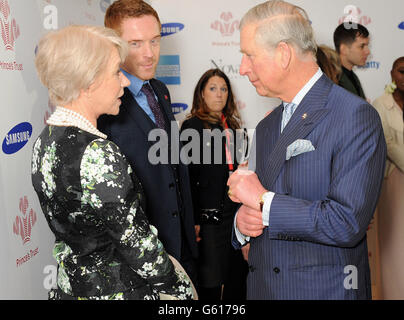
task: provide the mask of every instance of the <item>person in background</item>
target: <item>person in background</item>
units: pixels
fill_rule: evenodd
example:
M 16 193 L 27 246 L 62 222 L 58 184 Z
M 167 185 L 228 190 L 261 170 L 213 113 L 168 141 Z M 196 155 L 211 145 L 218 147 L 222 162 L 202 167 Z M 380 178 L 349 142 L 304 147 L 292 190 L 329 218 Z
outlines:
M 356 25 L 349 24 L 349 28 L 343 23 L 338 26 L 334 32 L 334 43 L 336 50 L 339 55 L 342 66 L 342 73 L 339 81 L 339 85 L 358 96 L 366 100 L 365 94 L 359 79 L 353 71 L 353 66 L 364 66 L 370 53 L 369 44 L 370 41 L 369 36 L 369 32 L 366 27 L 360 24 L 354 24 Z
M 129 51 L 128 56 L 121 67 L 123 72 L 132 83 L 125 89 L 120 110 L 117 116 L 101 116 L 98 122 L 100 130 L 107 135 L 109 139 L 117 144 L 132 166 L 137 173 L 144 190 L 148 217 L 151 224 L 155 226 L 159 233 L 159 237 L 168 253 L 175 257 L 181 263 L 195 284 L 196 278 L 195 260 L 197 256 L 197 248 L 188 169 L 184 164 L 173 161 L 181 146 L 178 133 L 179 129 L 172 112 L 170 94 L 165 84 L 154 78 L 160 55 L 161 25 L 158 14 L 150 5 L 143 1 L 133 0 L 117 0 L 107 9 L 105 17 L 105 26 L 113 29 L 129 44 Z M 167 138 L 161 151 L 167 154 L 167 163 L 155 162 L 149 152 L 154 145 L 148 135 L 158 130 L 163 131 Z
M 325 45 L 321 45 L 317 47 L 316 59 L 317 57 L 317 62 L 320 68 L 334 83 L 338 84 L 342 71 L 341 63 L 338 55 L 336 51 L 329 47 Z
M 247 281 L 247 299 L 297 300 L 355 300 L 371 298 L 371 288 L 366 233 L 380 193 L 385 163 L 386 147 L 380 118 L 374 108 L 365 101 L 341 88 L 324 75 L 316 62 L 316 43 L 309 18 L 303 9 L 284 1 L 267 1 L 249 10 L 240 23 L 240 47 L 242 55 L 240 74 L 247 76 L 259 95 L 281 99 L 283 103 L 257 125 L 249 158 L 249 170 L 238 170 L 231 175 L 228 181 L 230 199 L 242 204 L 236 214 L 232 240 L 234 246 L 238 248 L 249 242 L 249 273 Z
M 53 255 L 58 264 L 57 289 L 50 289 L 49 298 L 54 299 L 159 299 L 162 293 L 178 299 L 189 299 L 193 297 L 191 282 L 186 274 L 176 270 L 158 238 L 156 228 L 149 224 L 145 213 L 144 196 L 141 185 L 125 157 L 116 145 L 97 129 L 97 118 L 103 114 L 117 115 L 119 111 L 123 88 L 131 84 L 119 68 L 127 53 L 127 44 L 120 39 L 113 30 L 102 27 L 88 26 L 71 26 L 48 34 L 40 40 L 35 62 L 40 80 L 48 88 L 51 101 L 58 107 L 47 121 L 47 125 L 34 143 L 32 159 L 32 183 L 49 226 L 56 238 Z
M 392 83 L 387 86 L 384 94 L 373 102 L 374 106 L 379 113 L 382 121 L 387 147 L 387 160 L 386 164 L 385 177 L 378 206 L 378 229 L 381 276 L 381 293 L 383 299 L 404 299 L 404 231 L 404 152 L 403 131 L 404 83 L 404 57 L 400 57 L 393 64 L 391 72 Z
M 232 222 L 238 205 L 231 201 L 227 194 L 228 189 L 226 185 L 228 177 L 238 166 L 236 152 L 243 151 L 236 149 L 242 144 L 235 140 L 241 126 L 241 120 L 235 101 L 230 82 L 227 76 L 220 69 L 210 69 L 201 76 L 194 90 L 192 109 L 188 117 L 183 123 L 181 129 L 181 136 L 192 130 L 197 133 L 200 144 L 197 149 L 191 151 L 198 154 L 191 154 L 192 161 L 189 166 L 195 219 L 198 226 L 199 243 L 198 276 L 199 285 L 198 290 L 200 300 L 244 300 L 246 296 L 246 279 L 248 267 L 240 250 L 235 250 L 231 245 Z M 209 139 L 203 139 L 208 132 Z M 246 246 L 243 251 L 247 250 Z M 243 134 L 239 137 L 243 138 Z

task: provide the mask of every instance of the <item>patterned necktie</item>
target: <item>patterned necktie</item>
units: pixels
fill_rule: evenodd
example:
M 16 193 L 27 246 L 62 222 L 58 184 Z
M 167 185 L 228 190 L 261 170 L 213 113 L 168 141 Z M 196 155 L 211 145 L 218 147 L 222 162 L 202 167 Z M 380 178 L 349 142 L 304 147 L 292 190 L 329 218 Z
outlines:
M 165 123 L 164 116 L 158 104 L 158 102 L 155 98 L 153 90 L 150 85 L 149 83 L 144 83 L 142 87 L 141 91 L 146 95 L 147 101 L 151 110 L 152 111 L 155 118 L 155 122 L 157 126 L 158 127 L 162 129 L 166 128 L 165 127 Z
M 290 120 L 292 116 L 296 106 L 294 103 L 287 103 L 289 104 L 285 104 L 283 113 L 282 118 L 281 129 L 281 133 L 282 133 L 287 124 Z

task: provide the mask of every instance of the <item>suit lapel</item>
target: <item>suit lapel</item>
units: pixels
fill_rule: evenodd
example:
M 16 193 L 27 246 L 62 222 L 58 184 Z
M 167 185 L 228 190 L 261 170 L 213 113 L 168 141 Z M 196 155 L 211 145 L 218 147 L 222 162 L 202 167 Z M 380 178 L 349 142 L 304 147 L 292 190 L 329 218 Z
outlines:
M 328 96 L 332 86 L 332 82 L 323 75 L 314 85 L 301 102 L 270 153 L 268 161 L 265 162 L 270 165 L 265 166 L 265 175 L 267 178 L 268 187 L 272 188 L 286 160 L 286 150 L 289 145 L 298 139 L 304 139 L 324 118 L 328 114 L 329 110 L 325 108 L 328 100 Z
M 264 152 L 257 154 L 257 150 L 252 150 L 253 159 L 251 156 L 250 154 L 249 161 L 250 163 L 251 158 L 255 161 L 254 164 L 257 165 L 257 174 L 265 172 L 268 161 L 260 161 L 256 162 L 256 160 L 259 160 L 260 155 L 269 155 L 276 145 L 280 135 L 281 122 L 283 109 L 282 105 L 280 105 L 271 112 L 264 120 L 265 121 L 263 134 L 257 135 L 257 143 Z M 258 155 L 258 158 L 255 157 Z

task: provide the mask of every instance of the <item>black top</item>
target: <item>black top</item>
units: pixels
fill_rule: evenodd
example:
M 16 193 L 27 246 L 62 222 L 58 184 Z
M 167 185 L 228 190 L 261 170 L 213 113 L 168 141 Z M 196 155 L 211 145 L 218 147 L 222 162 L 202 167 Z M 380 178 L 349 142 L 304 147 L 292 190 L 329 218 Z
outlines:
M 339 85 L 341 86 L 352 93 L 366 100 L 366 96 L 365 95 L 359 79 L 355 73 L 351 70 L 349 70 L 342 66 L 342 72 L 339 81 Z
M 184 121 L 181 128 L 181 136 L 183 136 L 186 129 L 193 129 L 199 138 L 199 144 L 193 144 L 199 148 L 190 148 L 191 138 L 184 142 L 184 149 L 189 148 L 188 156 L 191 162 L 189 165 L 190 178 L 195 218 L 195 223 L 198 225 L 201 209 L 223 209 L 224 213 L 234 214 L 237 205 L 230 200 L 227 194 L 228 189 L 227 185 L 227 181 L 229 177 L 229 167 L 227 163 L 225 147 L 226 143 L 226 137 L 223 127 L 218 124 L 209 123 L 209 128 L 205 127 L 203 121 L 197 117 L 193 117 Z M 246 143 L 243 130 L 237 130 L 230 129 L 230 149 L 234 166 L 233 170 L 236 171 L 243 149 L 243 143 Z M 194 153 L 199 152 L 199 154 Z

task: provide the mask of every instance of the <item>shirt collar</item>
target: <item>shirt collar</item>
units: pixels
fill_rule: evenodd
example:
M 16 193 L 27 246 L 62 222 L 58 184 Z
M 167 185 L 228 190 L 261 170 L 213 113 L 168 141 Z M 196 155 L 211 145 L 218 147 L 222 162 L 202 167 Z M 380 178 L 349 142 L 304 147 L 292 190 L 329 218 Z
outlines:
M 149 81 L 144 81 L 133 75 L 129 73 L 122 69 L 121 70 L 124 74 L 130 81 L 131 83 L 128 87 L 128 88 L 132 93 L 134 96 L 138 96 L 142 87 L 144 83 L 149 83 Z
M 308 81 L 305 85 L 298 93 L 293 99 L 291 103 L 296 104 L 294 105 L 298 106 L 306 95 L 314 85 L 321 77 L 323 74 L 323 73 L 320 68 L 319 68 L 312 78 Z M 284 106 L 289 103 L 284 102 L 283 101 Z

